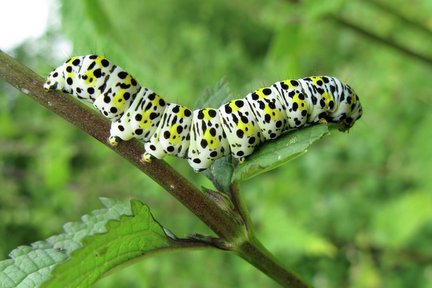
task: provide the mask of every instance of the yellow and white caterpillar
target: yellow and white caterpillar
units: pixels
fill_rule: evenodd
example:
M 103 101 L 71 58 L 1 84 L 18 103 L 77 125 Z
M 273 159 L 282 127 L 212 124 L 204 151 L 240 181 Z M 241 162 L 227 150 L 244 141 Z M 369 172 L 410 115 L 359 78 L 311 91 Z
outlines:
M 196 171 L 206 170 L 217 159 L 230 154 L 241 161 L 252 153 L 259 144 L 278 137 L 285 132 L 324 121 L 338 124 L 341 131 L 349 130 L 362 114 L 362 108 L 358 97 L 351 87 L 334 77 L 326 76 L 315 76 L 277 82 L 270 86 L 256 90 L 242 99 L 236 99 L 222 105 L 217 109 L 207 108 L 192 110 L 179 104 L 169 103 L 150 89 L 143 87 L 127 72 L 102 56 L 88 55 L 71 58 L 50 73 L 43 87 L 48 90 L 60 90 L 70 94 L 79 99 L 89 102 L 112 122 L 109 141 L 114 146 L 121 140 L 139 139 L 144 142 L 145 152 L 142 159 L 162 158 L 167 154 L 187 159 L 191 167 Z

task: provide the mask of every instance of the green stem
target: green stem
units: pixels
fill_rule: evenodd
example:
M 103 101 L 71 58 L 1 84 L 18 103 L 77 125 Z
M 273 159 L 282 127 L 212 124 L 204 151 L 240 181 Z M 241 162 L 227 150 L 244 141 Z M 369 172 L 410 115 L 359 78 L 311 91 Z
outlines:
M 427 55 L 424 55 L 413 50 L 394 41 L 390 38 L 387 38 L 365 29 L 355 23 L 348 20 L 342 17 L 335 15 L 331 15 L 330 18 L 334 21 L 341 25 L 351 29 L 367 38 L 368 38 L 386 46 L 394 49 L 410 57 L 414 58 L 423 62 L 429 65 L 432 65 L 432 58 Z
M 301 288 L 305 288 L 310 286 L 302 281 L 300 277 L 286 269 L 255 237 L 251 236 L 250 240 L 244 243 L 238 247 L 236 251 L 240 257 L 244 259 L 257 268 L 284 287 Z
M 230 187 L 230 191 L 231 199 L 236 210 L 243 220 L 247 229 L 248 233 L 252 233 L 252 226 L 249 212 L 248 211 L 247 207 L 240 193 L 239 184 L 238 182 L 234 182 Z
M 255 236 L 249 212 L 240 192 L 239 185 L 238 183 L 233 183 L 230 188 L 230 195 L 235 208 L 242 218 L 245 223 L 248 240 L 240 244 L 234 249 L 238 254 L 240 256 L 284 287 L 303 288 L 309 286 L 302 281 L 299 277 L 284 267 L 262 244 Z
M 386 3 L 374 0 L 363 0 L 363 1 L 368 3 L 385 12 L 397 18 L 402 22 L 413 27 L 414 28 L 427 34 L 429 34 L 425 36 L 431 37 L 432 35 L 432 30 L 428 28 L 425 24 L 425 23 L 420 22 L 417 18 L 411 17 L 413 16 L 409 17 L 408 16 L 401 13 L 400 9 L 398 9 L 387 4 Z

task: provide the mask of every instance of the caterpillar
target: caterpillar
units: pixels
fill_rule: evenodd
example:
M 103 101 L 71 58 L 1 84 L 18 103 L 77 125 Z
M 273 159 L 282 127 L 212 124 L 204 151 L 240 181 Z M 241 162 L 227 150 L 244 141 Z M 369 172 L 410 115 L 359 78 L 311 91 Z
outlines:
M 232 100 L 216 109 L 212 108 L 204 108 L 192 110 L 182 105 L 167 102 L 160 96 L 148 88 L 143 87 L 127 72 L 104 57 L 96 55 L 85 55 L 71 58 L 50 73 L 43 87 L 47 90 L 59 90 L 68 93 L 81 100 L 89 102 L 104 116 L 112 122 L 108 142 L 115 147 L 119 142 L 135 138 L 144 142 L 143 161 L 149 161 L 153 158 L 162 158 L 166 155 L 171 155 L 186 159 L 192 168 L 198 172 L 209 168 L 214 161 L 230 154 L 241 161 L 253 153 L 256 147 L 265 141 L 277 138 L 283 133 L 320 122 L 336 123 L 341 131 L 347 131 L 362 114 L 362 107 L 357 95 L 350 86 L 331 76 L 314 76 L 293 80 L 281 81 L 247 94 L 243 99 Z

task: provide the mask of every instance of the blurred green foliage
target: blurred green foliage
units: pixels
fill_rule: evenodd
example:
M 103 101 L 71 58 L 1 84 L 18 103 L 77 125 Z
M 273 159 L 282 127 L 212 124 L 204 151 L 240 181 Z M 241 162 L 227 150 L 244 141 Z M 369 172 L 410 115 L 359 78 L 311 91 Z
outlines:
M 193 107 L 206 90 L 225 77 L 236 97 L 279 80 L 318 74 L 334 75 L 348 82 L 359 95 L 365 111 L 363 117 L 348 134 L 335 133 L 314 145 L 307 154 L 275 170 L 243 183 L 242 188 L 259 236 L 265 245 L 290 267 L 318 287 L 432 287 L 432 180 L 431 89 L 428 80 L 432 67 L 426 56 L 432 57 L 432 2 L 425 0 L 415 2 L 380 0 L 381 6 L 370 0 L 342 1 L 220 0 L 100 1 L 61 1 L 62 29 L 35 42 L 28 43 L 13 52 L 21 61 L 43 75 L 70 56 L 56 50 L 56 37 L 68 38 L 73 44 L 74 55 L 94 53 L 103 54 L 136 76 L 140 83 L 157 91 L 167 99 Z M 121 199 L 138 198 L 147 203 L 159 221 L 179 236 L 191 233 L 210 233 L 194 216 L 140 172 L 91 138 L 1 81 L 0 114 L 0 251 L 3 258 L 16 246 L 30 243 L 61 231 L 61 225 L 100 206 L 98 197 L 103 196 Z M 174 283 L 179 287 L 277 287 L 273 281 L 239 258 L 215 250 L 158 255 L 113 274 L 98 283 L 95 287 L 168 287 Z M 194 174 L 183 160 L 168 158 L 170 162 L 198 185 L 211 186 L 204 176 Z M 426 57 L 414 57 L 399 47 L 404 47 Z

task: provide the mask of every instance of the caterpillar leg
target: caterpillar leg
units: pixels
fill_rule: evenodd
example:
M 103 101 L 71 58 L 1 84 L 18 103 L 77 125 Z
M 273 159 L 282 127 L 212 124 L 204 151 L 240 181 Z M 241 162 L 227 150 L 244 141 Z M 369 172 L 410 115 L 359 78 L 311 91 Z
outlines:
M 131 112 L 127 111 L 126 111 L 120 119 L 116 121 L 111 124 L 110 133 L 110 135 L 108 139 L 108 143 L 112 146 L 116 146 L 122 141 L 127 141 L 137 137 L 136 136 L 136 135 L 132 129 L 130 124 L 131 120 Z
M 107 140 L 107 141 L 110 145 L 110 146 L 114 147 L 118 146 L 118 145 L 121 141 L 122 140 L 118 137 L 114 136 L 110 136 Z
M 152 159 L 153 158 L 151 154 L 147 153 L 144 153 L 143 155 L 142 153 L 141 162 L 146 163 L 151 163 Z

